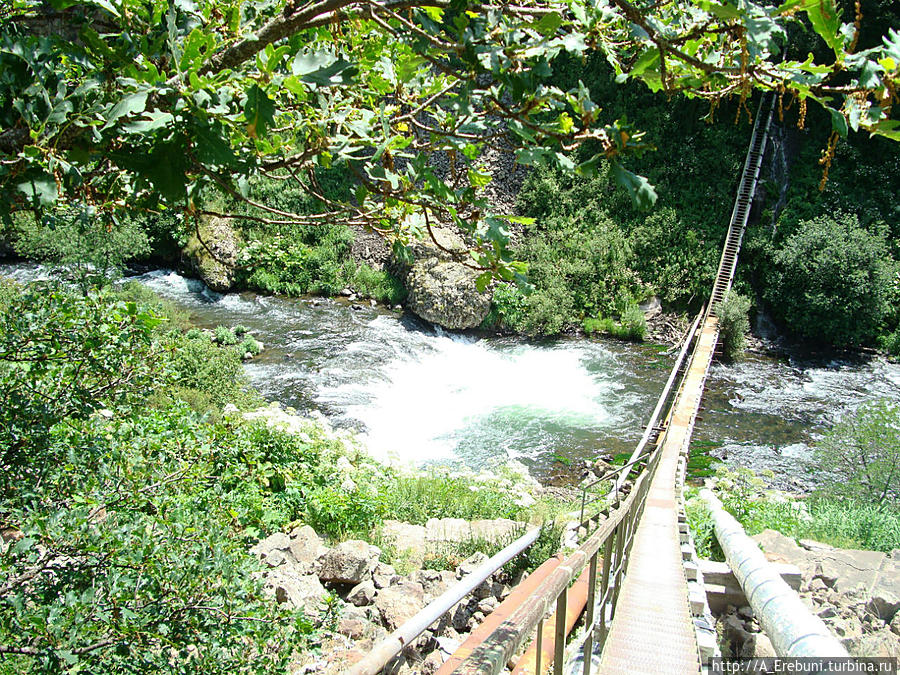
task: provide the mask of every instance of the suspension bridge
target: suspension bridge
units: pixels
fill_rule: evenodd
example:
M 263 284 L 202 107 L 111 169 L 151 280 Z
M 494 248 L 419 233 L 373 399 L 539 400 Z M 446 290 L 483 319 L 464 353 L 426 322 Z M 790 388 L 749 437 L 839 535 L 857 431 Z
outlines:
M 513 675 L 551 672 L 555 675 L 701 673 L 707 658 L 715 652 L 715 633 L 708 619 L 707 597 L 698 583 L 682 496 L 690 440 L 719 338 L 719 310 L 733 283 L 738 258 L 759 176 L 775 101 L 770 94 L 760 102 L 712 292 L 705 307 L 688 330 L 669 377 L 637 447 L 626 462 L 585 487 L 578 522 L 583 541 L 574 554 L 550 558 L 513 591 L 445 662 L 437 675 L 493 675 L 510 669 Z M 439 599 L 380 644 L 350 671 L 353 675 L 373 675 L 468 592 L 464 579 L 458 588 Z M 472 575 L 468 585 L 473 587 L 536 539 L 534 530 L 493 557 Z

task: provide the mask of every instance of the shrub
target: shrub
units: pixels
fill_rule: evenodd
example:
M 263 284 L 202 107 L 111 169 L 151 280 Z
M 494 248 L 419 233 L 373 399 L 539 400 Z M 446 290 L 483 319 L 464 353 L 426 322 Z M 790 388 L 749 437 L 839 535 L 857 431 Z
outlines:
M 121 274 L 127 261 L 143 256 L 150 252 L 149 240 L 142 226 L 136 220 L 109 221 L 97 214 L 93 208 L 82 205 L 55 209 L 44 214 L 41 219 L 27 218 L 19 220 L 14 247 L 17 253 L 25 257 L 45 261 L 63 266 L 71 272 L 82 293 L 87 293 L 92 287 L 108 285 Z
M 634 341 L 638 341 L 642 340 L 646 333 L 647 328 L 645 316 L 637 305 L 630 305 L 622 315 L 620 322 L 622 328 L 622 332 L 618 337 Z
M 803 222 L 774 255 L 770 284 L 764 293 L 774 315 L 798 334 L 808 338 L 841 346 L 868 343 L 877 335 L 882 321 L 889 313 L 896 267 L 882 228 L 865 228 L 860 225 L 856 216 L 838 213 Z
M 274 463 L 278 456 L 253 453 L 252 435 L 236 435 L 231 427 L 209 425 L 174 398 L 167 407 L 147 407 L 145 394 L 154 389 L 171 390 L 171 382 L 184 375 L 165 357 L 182 337 L 157 332 L 158 318 L 144 308 L 94 292 L 79 297 L 45 284 L 26 288 L 0 316 L 0 495 L 5 521 L 23 535 L 0 554 L 0 574 L 7 584 L 0 605 L 0 644 L 26 644 L 32 652 L 3 661 L 2 672 L 188 673 L 266 673 L 285 669 L 291 649 L 312 629 L 299 613 L 288 612 L 265 596 L 240 523 L 268 522 L 282 527 L 298 508 L 275 509 L 286 501 L 276 494 L 289 492 L 275 477 L 299 472 L 304 455 L 292 446 L 289 470 Z M 263 499 L 261 513 L 247 513 L 235 492 L 255 488 Z M 206 341 L 184 341 L 225 353 Z
M 262 352 L 262 344 L 253 337 L 248 335 L 243 340 L 236 348 L 238 355 L 242 356 L 247 353 L 255 356 Z
M 249 328 L 241 324 L 233 327 L 232 330 L 235 335 L 239 338 L 250 332 Z
M 900 356 L 900 328 L 894 331 L 894 332 L 881 337 L 880 344 L 881 348 L 893 355 Z
M 629 298 L 637 293 L 639 284 L 628 268 L 632 253 L 622 229 L 611 219 L 601 203 L 606 184 L 603 179 L 576 179 L 551 170 L 539 169 L 527 179 L 519 196 L 519 209 L 536 220 L 525 225 L 515 254 L 528 264 L 529 280 L 535 288 L 520 307 L 512 301 L 510 316 L 517 330 L 539 334 L 556 334 L 570 326 L 580 324 L 585 316 L 610 313 L 615 307 L 615 299 L 624 295 Z M 514 300 L 501 294 L 500 302 Z
M 219 325 L 214 329 L 214 338 L 217 343 L 223 346 L 230 346 L 238 344 L 238 338 L 232 330 L 225 326 Z
M 583 320 L 582 327 L 586 333 L 605 333 L 617 339 L 635 341 L 641 341 L 646 334 L 647 326 L 643 312 L 635 305 L 630 305 L 623 313 L 619 323 L 610 318 L 587 318 Z
M 483 322 L 481 327 L 485 329 L 497 329 L 518 332 L 523 330 L 526 322 L 527 296 L 514 284 L 502 283 L 497 285 L 493 292 L 491 308 L 489 314 Z
M 352 286 L 361 296 L 371 298 L 389 305 L 396 305 L 402 303 L 406 298 L 408 292 L 398 278 L 386 270 L 375 270 L 363 262 L 356 268 L 352 278 Z
M 816 454 L 825 470 L 836 478 L 827 487 L 830 492 L 854 499 L 858 499 L 879 505 L 900 500 L 900 403 L 888 399 L 863 404 L 855 413 L 847 415 L 825 435 L 816 448 Z
M 719 321 L 720 338 L 723 355 L 726 360 L 734 361 L 742 355 L 746 344 L 746 335 L 750 327 L 748 315 L 751 304 L 750 299 L 731 291 L 717 309 Z

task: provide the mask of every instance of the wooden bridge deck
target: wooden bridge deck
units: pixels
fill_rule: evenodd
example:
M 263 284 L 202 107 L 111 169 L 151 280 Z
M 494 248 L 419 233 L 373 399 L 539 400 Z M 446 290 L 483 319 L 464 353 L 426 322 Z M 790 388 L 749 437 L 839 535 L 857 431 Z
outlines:
M 622 673 L 655 675 L 700 672 L 699 652 L 689 604 L 688 589 L 684 571 L 677 517 L 678 490 L 676 480 L 680 453 L 690 437 L 703 392 L 706 375 L 712 359 L 718 336 L 717 319 L 711 314 L 702 328 L 688 372 L 674 408 L 656 472 L 650 487 L 643 515 L 636 531 L 628 571 L 625 576 L 610 633 L 603 649 L 599 672 L 610 675 Z

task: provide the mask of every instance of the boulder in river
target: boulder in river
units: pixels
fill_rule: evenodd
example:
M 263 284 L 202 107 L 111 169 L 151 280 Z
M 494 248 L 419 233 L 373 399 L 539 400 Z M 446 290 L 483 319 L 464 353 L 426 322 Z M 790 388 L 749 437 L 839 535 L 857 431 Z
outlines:
M 484 320 L 490 309 L 491 295 L 478 292 L 475 281 L 477 275 L 475 271 L 458 262 L 442 260 L 436 257 L 430 257 L 416 262 L 411 268 L 406 281 L 409 292 L 407 303 L 410 309 L 422 318 L 446 328 L 455 330 L 475 328 Z
M 233 275 L 239 253 L 238 235 L 226 219 L 213 218 L 200 225 L 199 232 L 192 235 L 182 253 L 189 266 L 204 282 L 212 290 L 218 292 L 228 292 L 234 283 Z

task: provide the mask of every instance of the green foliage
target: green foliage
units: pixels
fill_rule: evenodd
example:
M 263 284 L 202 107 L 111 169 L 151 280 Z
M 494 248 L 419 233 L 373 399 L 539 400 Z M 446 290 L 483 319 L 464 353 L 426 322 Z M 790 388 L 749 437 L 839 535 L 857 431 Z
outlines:
M 733 361 L 742 356 L 746 342 L 746 335 L 749 331 L 750 327 L 748 315 L 751 305 L 751 299 L 731 291 L 716 309 L 719 321 L 720 339 L 723 355 L 726 360 Z
M 163 320 L 156 329 L 163 332 L 173 330 L 189 331 L 191 324 L 189 311 L 177 307 L 175 303 L 160 296 L 143 284 L 136 281 L 127 281 L 114 289 L 112 296 L 126 302 L 133 302 L 152 311 L 158 317 Z
M 396 305 L 402 303 L 406 298 L 408 292 L 398 278 L 386 270 L 375 270 L 363 262 L 357 266 L 350 283 L 353 289 L 361 296 L 374 299 L 380 302 L 390 305 Z
M 637 288 L 627 269 L 630 251 L 621 230 L 598 205 L 598 194 L 602 194 L 601 179 L 589 181 L 573 180 L 559 172 L 540 170 L 527 180 L 519 196 L 519 207 L 536 221 L 526 224 L 516 252 L 528 266 L 529 280 L 534 286 L 534 292 L 526 296 L 522 310 L 511 302 L 512 298 L 500 298 L 513 308 L 509 315 L 525 333 L 555 334 L 576 323 L 580 323 L 584 316 L 610 312 L 614 308 L 617 297 L 624 295 L 628 297 L 637 292 Z
M 232 346 L 237 344 L 239 340 L 234 331 L 227 327 L 219 324 L 214 331 L 214 338 L 217 343 L 223 346 Z
M 503 283 L 497 285 L 493 291 L 491 308 L 488 315 L 484 320 L 481 327 L 487 330 L 497 330 L 517 332 L 524 331 L 527 312 L 527 297 L 517 285 Z
M 236 347 L 236 351 L 238 355 L 242 356 L 248 353 L 254 356 L 262 352 L 262 346 L 260 342 L 248 334 Z
M 877 505 L 900 504 L 900 403 L 886 399 L 863 404 L 856 412 L 846 416 L 831 429 L 817 445 L 816 454 L 823 468 L 836 478 L 826 487 L 829 492 Z
M 880 338 L 880 347 L 890 354 L 896 356 L 900 356 L 900 328 L 894 331 L 894 332 Z
M 617 339 L 633 341 L 641 341 L 645 335 L 647 328 L 645 316 L 637 305 L 630 304 L 625 310 L 618 322 L 610 318 L 587 318 L 583 320 L 582 325 L 585 332 L 589 334 L 596 333 L 604 333 Z
M 524 510 L 515 504 L 509 495 L 483 484 L 474 484 L 470 479 L 450 477 L 437 472 L 425 475 L 399 475 L 385 496 L 387 511 L 396 519 L 417 524 L 425 524 L 429 518 L 462 518 L 471 520 L 494 518 L 505 518 L 516 519 Z
M 216 412 L 229 402 L 244 408 L 261 400 L 258 396 L 249 391 L 243 374 L 240 355 L 235 349 L 222 349 L 204 337 L 194 339 L 175 333 L 167 335 L 163 342 L 165 357 L 162 363 L 169 373 L 171 388 L 157 394 L 157 400 L 166 401 L 174 397 L 188 401 L 193 409 L 200 413 Z
M 763 489 L 763 482 L 748 469 L 741 468 L 734 472 L 721 468 L 717 473 L 719 480 L 716 490 L 726 509 L 736 517 L 751 536 L 767 529 L 774 529 L 796 539 L 811 539 L 835 546 L 889 552 L 900 545 L 900 511 L 895 504 L 875 504 L 857 495 L 845 498 L 826 491 L 815 494 L 804 500 Z
M 891 310 L 891 302 L 896 293 L 895 277 L 897 268 L 888 246 L 883 228 L 863 228 L 855 215 L 838 214 L 824 216 L 800 223 L 798 229 L 786 239 L 782 248 L 774 253 L 769 284 L 764 293 L 774 315 L 800 336 L 841 346 L 871 343 Z
M 724 555 L 716 539 L 712 516 L 706 503 L 698 496 L 696 488 L 686 488 L 687 494 L 685 505 L 687 520 L 698 556 L 705 559 L 720 561 L 724 561 Z
M 13 235 L 15 239 L 14 246 L 18 255 L 62 265 L 65 272 L 73 277 L 85 294 L 93 287 L 107 285 L 122 273 L 125 262 L 149 254 L 150 246 L 147 235 L 140 225 L 130 218 L 111 221 L 101 218 L 94 209 L 83 207 L 71 207 L 46 211 L 41 218 L 21 218 Z
M 865 33 L 871 48 L 853 52 L 852 24 L 843 24 L 829 1 L 774 6 L 745 1 L 738 6 L 662 4 L 644 6 L 567 3 L 536 22 L 530 8 L 479 13 L 475 4 L 436 8 L 414 1 L 404 21 L 397 21 L 390 6 L 371 9 L 355 0 L 342 0 L 319 13 L 299 14 L 288 0 L 250 6 L 233 0 L 170 4 L 160 0 L 129 4 L 68 0 L 55 3 L 67 30 L 57 30 L 42 0 L 15 0 L 1 26 L 0 93 L 0 203 L 3 213 L 50 210 L 58 204 L 94 204 L 105 213 L 126 213 L 138 207 L 165 215 L 205 216 L 216 213 L 213 188 L 260 206 L 269 222 L 365 224 L 388 232 L 402 245 L 419 234 L 422 210 L 450 219 L 474 238 L 476 257 L 496 279 L 513 280 L 520 269 L 506 250 L 507 234 L 501 218 L 490 212 L 484 188 L 489 178 L 473 162 L 500 131 L 514 143 L 518 162 L 592 176 L 602 169 L 629 202 L 643 208 L 654 202 L 653 177 L 641 175 L 623 163 L 643 154 L 648 145 L 632 121 L 642 117 L 642 107 L 600 109 L 593 91 L 564 77 L 567 63 L 593 55 L 610 64 L 609 77 L 618 85 L 632 78 L 653 92 L 682 92 L 705 103 L 760 88 L 819 103 L 840 135 L 860 129 L 895 140 L 900 137 L 890 106 L 881 104 L 894 92 L 900 38 L 889 22 Z M 272 206 L 255 180 L 262 174 L 276 176 L 280 184 L 302 186 L 330 217 L 318 218 Z M 336 167 L 354 176 L 353 196 L 330 200 L 316 172 Z M 784 57 L 789 27 L 809 28 L 814 57 Z M 436 152 L 451 152 L 460 169 L 440 178 L 427 161 Z M 685 171 L 680 158 L 691 156 L 691 128 L 678 135 L 683 152 L 672 155 L 672 171 Z M 579 144 L 590 149 L 576 159 L 570 154 Z
M 5 525 L 21 537 L 4 546 L 0 564 L 5 587 L 0 600 L 0 647 L 28 646 L 12 666 L 16 672 L 191 673 L 262 673 L 285 668 L 292 646 L 299 646 L 312 628 L 302 615 L 286 612 L 264 596 L 254 573 L 258 566 L 246 551 L 249 527 L 277 523 L 280 527 L 298 514 L 299 506 L 279 509 L 289 488 L 272 477 L 289 473 L 250 456 L 260 446 L 248 431 L 206 424 L 179 401 L 167 407 L 147 407 L 146 396 L 151 389 L 166 389 L 179 377 L 167 355 L 173 347 L 170 335 L 158 332 L 159 320 L 143 306 L 110 299 L 96 292 L 77 297 L 52 286 L 32 285 L 4 301 L 0 347 L 0 502 Z M 239 495 L 254 488 L 268 500 L 262 513 L 247 512 Z M 295 471 L 303 456 L 292 447 L 289 459 L 264 455 L 261 460 L 289 462 Z

